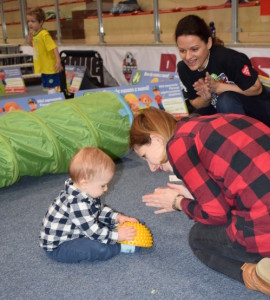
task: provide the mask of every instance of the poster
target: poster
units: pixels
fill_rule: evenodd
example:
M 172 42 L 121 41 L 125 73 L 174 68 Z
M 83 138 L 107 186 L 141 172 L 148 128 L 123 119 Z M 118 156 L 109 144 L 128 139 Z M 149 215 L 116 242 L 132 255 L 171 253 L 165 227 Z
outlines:
M 151 71 L 137 70 L 133 70 L 131 78 L 131 83 L 132 85 L 136 85 L 140 83 L 149 83 L 158 84 L 166 82 L 174 81 L 178 80 L 181 84 L 178 74 L 174 72 L 165 72 Z
M 4 100 L 0 100 L 0 116 L 11 112 L 15 110 L 21 110 L 31 112 L 57 101 L 61 101 L 65 100 L 64 94 L 62 93 L 59 93 L 55 94 L 46 94 L 42 95 L 25 97 L 15 98 L 11 98 Z
M 20 68 L 16 67 L 8 67 L 10 68 L 0 69 L 0 95 L 4 96 L 5 95 L 9 94 L 26 93 L 26 89 L 24 81 L 22 77 L 21 71 Z
M 183 92 L 183 86 L 181 82 L 177 73 L 173 72 L 163 72 L 143 70 L 133 70 L 130 83 L 133 85 L 150 85 L 152 90 L 154 94 L 155 101 L 157 102 L 159 108 L 164 110 L 172 114 L 177 118 L 188 115 L 188 111 L 186 106 L 184 97 Z
M 65 66 L 66 72 L 67 88 L 70 93 L 76 93 L 80 88 L 83 78 L 84 77 L 86 68 L 82 66 Z
M 86 95 L 92 92 L 103 91 L 111 91 L 116 92 L 122 95 L 130 107 L 135 116 L 141 109 L 147 108 L 151 106 L 164 110 L 169 113 L 170 113 L 177 119 L 181 118 L 188 115 L 188 110 L 183 96 L 182 89 L 178 76 L 174 76 L 168 80 L 162 80 L 151 82 L 151 80 L 138 80 L 136 85 L 131 85 L 97 89 L 85 90 L 78 91 L 75 95 L 75 97 L 79 96 Z

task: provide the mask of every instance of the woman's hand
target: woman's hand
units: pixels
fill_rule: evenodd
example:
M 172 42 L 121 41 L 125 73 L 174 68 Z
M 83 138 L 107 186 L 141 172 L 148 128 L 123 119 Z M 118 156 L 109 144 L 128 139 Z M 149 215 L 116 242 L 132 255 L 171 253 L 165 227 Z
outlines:
M 116 219 L 116 223 L 123 224 L 125 222 L 129 222 L 138 223 L 138 220 L 135 218 L 129 217 L 124 215 L 118 214 L 117 218 Z
M 180 192 L 176 189 L 172 188 L 167 187 L 169 188 L 156 188 L 154 192 L 150 194 L 145 195 L 142 197 L 142 201 L 148 206 L 159 208 L 159 209 L 155 211 L 155 214 L 158 214 L 175 211 L 172 207 L 173 202 L 175 198 L 179 193 Z
M 215 93 L 219 94 L 218 88 L 220 84 L 220 82 L 212 77 L 208 72 L 206 72 L 205 83 L 208 87 L 210 93 Z
M 145 206 L 150 206 L 160 208 L 160 209 L 155 211 L 155 214 L 158 214 L 175 211 L 172 207 L 173 202 L 176 196 L 180 194 L 179 200 L 179 209 L 181 206 L 181 202 L 183 198 L 186 198 L 194 200 L 193 196 L 185 186 L 186 185 L 180 184 L 176 184 L 168 183 L 168 188 L 156 188 L 154 192 L 150 194 L 145 195 L 142 197 L 142 201 L 147 205 Z
M 211 94 L 210 90 L 209 89 L 209 84 L 205 82 L 205 79 L 201 78 L 193 84 L 193 86 L 195 90 L 197 95 L 204 99 L 206 102 L 210 104 Z
M 186 187 L 184 184 L 174 184 L 168 183 L 168 187 L 177 191 L 177 194 L 180 194 L 184 196 L 184 198 L 186 198 L 194 200 L 194 198 L 192 194 L 190 192 Z

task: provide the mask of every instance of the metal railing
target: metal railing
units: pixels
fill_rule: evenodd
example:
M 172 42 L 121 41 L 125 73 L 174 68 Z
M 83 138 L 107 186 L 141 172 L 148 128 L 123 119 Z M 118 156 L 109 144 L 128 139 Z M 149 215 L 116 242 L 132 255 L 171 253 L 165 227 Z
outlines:
M 232 33 L 232 39 L 231 43 L 235 44 L 239 43 L 238 38 L 238 34 L 239 30 L 238 25 L 238 4 L 239 0 L 232 0 L 232 7 L 231 5 L 232 13 L 232 25 L 231 29 Z M 153 43 L 157 44 L 161 44 L 160 36 L 161 30 L 160 32 L 159 11 L 159 0 L 153 0 L 154 30 L 154 39 Z M 99 44 L 105 44 L 104 38 L 105 34 L 103 26 L 102 13 L 102 0 L 97 0 L 97 11 L 99 27 L 99 33 L 98 31 L 99 39 Z M 26 0 L 20 0 L 21 19 L 22 26 L 23 36 L 26 40 L 28 33 L 26 15 Z M 59 5 L 58 0 L 55 0 L 56 23 L 57 25 L 57 41 L 59 46 L 61 43 L 61 36 L 62 38 L 61 32 L 59 12 Z M 2 23 L 3 39 L 4 43 L 7 43 L 7 30 L 5 20 L 3 5 L 3 0 L 0 0 L 1 19 Z
M 3 1 L 1 0 L 0 0 L 0 4 L 1 16 L 2 29 L 3 35 L 3 39 L 4 43 L 7 43 L 6 25 L 5 20 L 3 5 Z

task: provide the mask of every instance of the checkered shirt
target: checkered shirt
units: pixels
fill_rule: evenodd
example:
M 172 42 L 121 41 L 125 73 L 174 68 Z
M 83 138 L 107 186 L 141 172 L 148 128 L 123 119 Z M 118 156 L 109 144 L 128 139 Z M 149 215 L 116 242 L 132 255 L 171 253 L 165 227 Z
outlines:
M 115 228 L 117 213 L 107 206 L 102 204 L 101 203 L 99 198 L 93 199 L 87 194 L 75 188 L 71 179 L 65 181 L 65 189 L 61 191 L 59 195 L 50 206 L 43 220 L 40 235 L 40 247 L 44 248 L 45 250 L 50 251 L 58 247 L 62 243 L 71 240 L 84 237 L 99 241 L 106 244 L 113 244 L 117 242 L 118 238 L 118 232 Z
M 230 114 L 217 114 L 217 115 L 198 117 L 180 121 L 174 135 L 167 145 L 168 158 L 176 175 L 183 180 L 187 187 L 194 195 L 195 201 L 185 198 L 181 201 L 183 210 L 193 219 L 204 224 L 215 225 L 227 225 L 227 233 L 232 242 L 237 242 L 245 247 L 247 252 L 257 253 L 270 257 L 270 128 L 258 121 L 246 116 Z

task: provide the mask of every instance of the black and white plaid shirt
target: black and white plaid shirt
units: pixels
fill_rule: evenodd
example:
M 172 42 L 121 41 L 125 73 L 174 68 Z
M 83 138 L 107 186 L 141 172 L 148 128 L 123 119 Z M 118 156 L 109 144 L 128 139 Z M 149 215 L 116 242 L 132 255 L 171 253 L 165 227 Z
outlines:
M 43 220 L 40 235 L 40 247 L 41 247 L 48 251 L 54 250 L 56 248 L 62 243 L 74 239 L 87 237 L 93 240 L 97 240 L 106 244 L 113 244 L 117 242 L 118 238 L 118 232 L 115 228 L 116 224 L 116 218 L 118 214 L 109 207 L 100 203 L 100 198 L 93 199 L 87 194 L 75 188 L 71 179 L 67 179 L 65 183 L 65 189 L 61 191 L 59 195 L 50 206 Z

